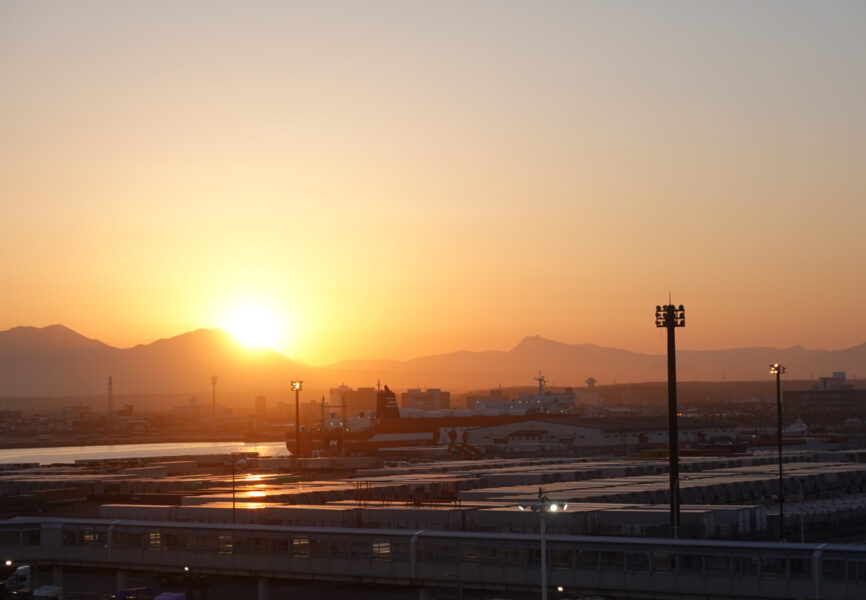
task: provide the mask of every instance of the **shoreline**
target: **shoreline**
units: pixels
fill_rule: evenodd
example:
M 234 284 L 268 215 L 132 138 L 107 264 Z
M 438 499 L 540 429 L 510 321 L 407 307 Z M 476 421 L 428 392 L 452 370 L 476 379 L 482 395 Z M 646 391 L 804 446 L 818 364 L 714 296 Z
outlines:
M 89 436 L 85 439 L 75 436 L 46 439 L 6 439 L 0 440 L 0 450 L 13 449 L 75 447 L 83 448 L 98 446 L 115 446 L 149 444 L 172 444 L 195 443 L 231 443 L 244 444 L 284 442 L 285 438 L 279 435 L 273 436 L 263 435 L 257 436 L 253 439 L 244 439 L 244 435 L 199 434 L 201 435 L 183 435 L 173 436 L 169 435 L 149 436 L 144 435 L 132 436 L 107 436 L 103 437 Z

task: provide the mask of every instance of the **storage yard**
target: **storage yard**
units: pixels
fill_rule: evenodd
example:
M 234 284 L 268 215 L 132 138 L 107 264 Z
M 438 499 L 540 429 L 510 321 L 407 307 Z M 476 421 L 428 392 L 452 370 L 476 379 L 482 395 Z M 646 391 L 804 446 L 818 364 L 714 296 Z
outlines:
M 389 464 L 367 458 L 292 459 L 247 457 L 232 477 L 229 456 L 212 455 L 179 459 L 140 459 L 133 462 L 85 461 L 71 465 L 17 465 L 0 467 L 0 494 L 4 496 L 3 516 L 34 515 L 173 522 L 531 533 L 538 530 L 537 516 L 520 508 L 538 499 L 539 489 L 552 501 L 568 505 L 567 510 L 547 520 L 551 534 L 670 537 L 667 461 L 658 460 L 563 458 L 496 459 Z M 726 457 L 689 457 L 681 460 L 682 526 L 677 536 L 699 539 L 778 539 L 778 468 L 774 453 Z M 854 453 L 792 450 L 785 455 L 786 534 L 789 539 L 823 540 L 837 531 L 851 534 L 850 526 L 861 523 L 866 512 L 866 467 Z

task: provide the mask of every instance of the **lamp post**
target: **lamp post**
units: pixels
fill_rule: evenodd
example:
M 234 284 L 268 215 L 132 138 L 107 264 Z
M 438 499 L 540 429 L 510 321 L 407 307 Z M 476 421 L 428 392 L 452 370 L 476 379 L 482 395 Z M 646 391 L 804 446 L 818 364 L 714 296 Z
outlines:
M 798 485 L 799 497 L 799 501 L 800 505 L 799 508 L 800 534 L 800 542 L 805 544 L 804 516 L 803 504 L 805 501 L 805 493 L 803 485 L 803 481 L 800 479 L 794 479 Z
M 295 393 L 295 403 L 296 411 L 295 422 L 296 444 L 296 448 L 295 457 L 296 459 L 300 458 L 301 453 L 300 430 L 299 404 L 299 393 L 302 389 L 303 381 L 299 380 L 291 380 L 291 388 Z
M 545 513 L 554 513 L 567 510 L 568 504 L 559 504 L 555 502 L 551 502 L 544 494 L 540 487 L 538 493 L 539 501 L 526 506 L 518 505 L 518 507 L 521 511 L 530 510 L 539 514 L 540 520 L 541 576 L 541 600 L 547 600 L 547 571 L 546 548 Z
M 232 475 L 232 523 L 236 524 L 236 500 L 235 485 L 236 467 L 245 468 L 247 465 L 247 461 L 243 459 L 236 460 L 233 455 L 231 459 Z
M 677 401 L 676 376 L 675 340 L 675 328 L 685 326 L 684 305 L 675 306 L 670 304 L 662 306 L 656 306 L 655 321 L 657 327 L 667 329 L 668 402 L 669 434 L 669 471 L 670 519 L 675 538 L 678 537 L 678 528 L 680 524 L 679 481 L 678 448 Z
M 781 392 L 780 377 L 786 370 L 784 366 L 777 362 L 770 365 L 770 373 L 776 376 L 777 423 L 778 460 L 779 474 L 779 495 L 780 523 L 780 541 L 784 541 L 784 500 L 783 477 L 782 434 L 782 413 Z

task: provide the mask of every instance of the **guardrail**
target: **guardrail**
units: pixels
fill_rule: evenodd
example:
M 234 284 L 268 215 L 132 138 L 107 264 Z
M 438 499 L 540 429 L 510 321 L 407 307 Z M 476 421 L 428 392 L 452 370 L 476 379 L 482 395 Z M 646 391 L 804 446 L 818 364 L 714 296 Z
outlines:
M 67 567 L 81 566 L 127 570 L 181 571 L 185 565 L 196 572 L 268 578 L 366 582 L 427 587 L 460 586 L 467 589 L 534 590 L 540 582 L 540 537 L 533 534 L 386 529 L 359 529 L 82 519 L 18 518 L 0 522 L 0 551 L 5 557 L 37 564 Z M 753 542 L 740 542 L 547 535 L 548 584 L 553 588 L 593 591 L 612 596 L 646 594 L 654 598 L 780 599 L 801 598 L 828 600 L 866 597 L 866 546 Z

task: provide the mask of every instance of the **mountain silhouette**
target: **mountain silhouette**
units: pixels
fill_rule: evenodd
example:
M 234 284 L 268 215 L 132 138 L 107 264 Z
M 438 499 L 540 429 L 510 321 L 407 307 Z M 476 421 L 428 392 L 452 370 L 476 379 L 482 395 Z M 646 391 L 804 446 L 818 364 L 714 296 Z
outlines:
M 423 357 L 405 361 L 346 361 L 329 366 L 334 373 L 341 372 L 348 381 L 352 379 L 347 373 L 377 373 L 382 379 L 403 387 L 431 386 L 444 388 L 449 385 L 456 390 L 503 386 L 531 386 L 540 369 L 549 383 L 559 386 L 582 386 L 587 377 L 595 377 L 600 384 L 663 381 L 667 378 L 667 359 L 665 354 L 646 354 L 590 344 L 568 344 L 536 336 L 523 338 L 511 351 L 459 352 Z M 796 346 L 787 349 L 769 348 L 743 348 L 707 351 L 677 350 L 677 374 L 680 381 L 760 381 L 768 378 L 768 364 L 779 360 L 787 366 L 788 377 L 804 380 L 829 375 L 834 371 L 847 371 L 850 377 L 863 371 L 866 364 L 866 344 L 842 350 L 811 350 Z
M 97 340 L 88 338 L 62 325 L 56 324 L 42 328 L 26 326 L 16 327 L 6 331 L 0 332 L 0 356 L 28 353 L 45 353 L 71 351 L 89 349 L 102 349 L 110 347 Z
M 568 344 L 536 336 L 525 337 L 511 351 L 455 352 L 406 360 L 351 360 L 316 368 L 292 360 L 273 350 L 244 348 L 231 336 L 220 329 L 202 329 L 126 349 L 116 348 L 84 336 L 59 324 L 43 328 L 19 327 L 0 332 L 0 397 L 99 395 L 105 393 L 107 376 L 114 376 L 116 394 L 196 393 L 210 389 L 210 376 L 219 376 L 218 393 L 241 393 L 251 395 L 263 390 L 288 390 L 290 379 L 303 379 L 305 399 L 312 400 L 342 383 L 355 387 L 376 385 L 377 380 L 399 390 L 411 387 L 438 387 L 456 392 L 502 386 L 532 386 L 540 370 L 550 384 L 558 386 L 582 386 L 587 377 L 595 377 L 599 384 L 662 381 L 666 379 L 666 358 L 664 354 L 652 355 L 590 344 Z M 707 351 L 677 350 L 678 378 L 682 381 L 757 381 L 769 379 L 768 365 L 777 360 L 786 365 L 788 378 L 806 380 L 843 370 L 855 377 L 866 363 L 866 344 L 842 350 L 812 350 L 797 346 L 785 349 L 767 348 L 743 348 Z
M 56 325 L 44 328 L 19 327 L 0 333 L 0 396 L 40 396 L 94 394 L 104 393 L 109 375 L 115 379 L 117 393 L 154 393 L 191 392 L 209 387 L 211 375 L 218 375 L 227 390 L 257 390 L 263 387 L 287 387 L 285 373 L 298 371 L 298 364 L 273 350 L 244 348 L 227 333 L 218 329 L 203 329 L 125 349 L 115 348 L 80 335 L 67 328 Z

